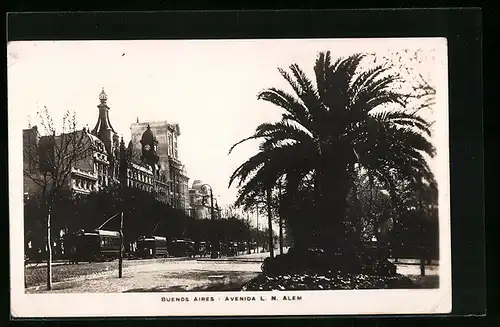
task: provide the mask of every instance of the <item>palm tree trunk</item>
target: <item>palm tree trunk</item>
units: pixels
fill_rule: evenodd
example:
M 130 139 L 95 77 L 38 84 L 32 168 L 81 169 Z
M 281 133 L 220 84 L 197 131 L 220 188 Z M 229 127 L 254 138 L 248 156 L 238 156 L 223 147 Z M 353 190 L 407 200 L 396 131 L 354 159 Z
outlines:
M 272 223 L 272 219 L 271 200 L 272 200 L 271 195 L 271 191 L 269 188 L 266 193 L 267 197 L 267 201 L 268 221 L 269 244 L 270 256 L 272 259 L 274 256 L 274 248 Z
M 345 166 L 332 160 L 331 164 L 326 165 L 320 176 L 319 201 L 319 205 L 316 211 L 317 216 L 321 218 L 321 239 L 319 242 L 323 248 L 331 252 L 342 253 L 346 251 L 345 232 L 345 215 L 347 207 L 347 196 L 349 189 L 349 175 Z

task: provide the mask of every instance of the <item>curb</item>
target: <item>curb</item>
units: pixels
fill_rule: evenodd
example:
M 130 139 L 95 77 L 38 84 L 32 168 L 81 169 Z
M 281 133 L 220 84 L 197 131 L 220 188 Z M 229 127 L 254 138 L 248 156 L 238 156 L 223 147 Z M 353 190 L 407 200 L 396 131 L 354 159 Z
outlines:
M 260 260 L 256 259 L 252 260 L 253 259 L 197 259 L 197 261 L 206 262 L 235 262 L 254 263 L 261 263 L 265 260 Z

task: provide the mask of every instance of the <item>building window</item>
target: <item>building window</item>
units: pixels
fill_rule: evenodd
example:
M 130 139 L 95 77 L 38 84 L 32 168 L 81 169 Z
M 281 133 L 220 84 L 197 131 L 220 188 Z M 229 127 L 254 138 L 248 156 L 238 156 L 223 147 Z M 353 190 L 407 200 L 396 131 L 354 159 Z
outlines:
M 172 135 L 170 133 L 168 136 L 168 155 L 172 155 L 172 151 L 173 145 Z
M 176 136 L 175 138 L 174 136 L 174 142 L 173 147 L 174 157 L 177 158 L 178 156 L 177 140 Z

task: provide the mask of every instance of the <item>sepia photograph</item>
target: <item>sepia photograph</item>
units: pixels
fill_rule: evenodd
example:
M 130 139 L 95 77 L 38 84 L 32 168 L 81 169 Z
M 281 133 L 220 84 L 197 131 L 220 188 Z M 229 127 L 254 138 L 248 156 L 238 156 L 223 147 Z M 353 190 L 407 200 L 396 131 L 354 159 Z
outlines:
M 12 314 L 20 316 L 141 316 L 297 314 L 446 313 L 451 311 L 451 261 L 449 179 L 447 39 L 443 38 L 344 39 L 125 40 L 101 41 L 13 41 L 7 45 L 11 284 Z

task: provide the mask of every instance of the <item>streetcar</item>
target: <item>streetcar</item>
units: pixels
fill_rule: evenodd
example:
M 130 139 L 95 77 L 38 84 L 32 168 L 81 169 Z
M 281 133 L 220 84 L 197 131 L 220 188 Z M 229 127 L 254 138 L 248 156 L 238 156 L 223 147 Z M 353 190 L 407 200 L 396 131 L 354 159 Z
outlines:
M 168 256 L 167 240 L 166 237 L 156 236 L 150 236 L 148 237 L 142 236 L 137 239 L 137 250 L 136 255 L 141 258 L 149 258 L 164 257 Z
M 195 249 L 195 242 L 189 239 L 172 239 L 169 245 L 170 250 L 169 253 L 172 256 L 177 257 L 194 256 L 196 252 Z
M 197 242 L 196 243 L 196 254 L 200 256 L 201 257 L 205 257 L 209 252 L 209 247 L 206 241 L 199 241 Z
M 102 230 L 98 230 L 87 232 L 82 230 L 75 234 L 70 239 L 68 237 L 70 253 L 70 261 L 75 263 L 82 262 L 110 261 L 119 257 L 120 247 L 120 233 L 115 231 Z

